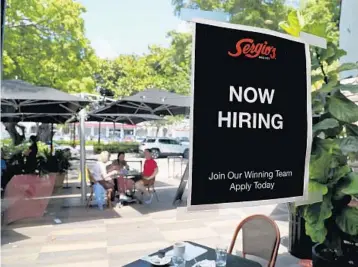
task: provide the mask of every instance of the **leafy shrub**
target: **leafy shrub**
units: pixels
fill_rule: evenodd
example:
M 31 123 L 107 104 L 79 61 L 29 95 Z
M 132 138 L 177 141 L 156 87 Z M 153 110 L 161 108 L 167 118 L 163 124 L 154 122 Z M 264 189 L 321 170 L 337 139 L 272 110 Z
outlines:
M 121 151 L 125 152 L 126 153 L 138 153 L 139 145 L 138 143 L 132 142 L 116 142 L 118 143 L 103 144 L 97 145 L 99 144 L 94 145 L 94 153 L 97 154 L 101 153 L 103 151 L 107 151 L 110 153 L 117 153 Z

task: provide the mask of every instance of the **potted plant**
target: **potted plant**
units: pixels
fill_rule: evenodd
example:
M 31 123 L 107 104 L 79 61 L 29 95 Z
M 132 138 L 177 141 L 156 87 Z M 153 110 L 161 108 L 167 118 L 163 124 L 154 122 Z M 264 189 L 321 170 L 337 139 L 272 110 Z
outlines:
M 339 48 L 335 32 L 335 25 L 323 22 L 313 21 L 305 24 L 305 17 L 296 11 L 290 13 L 288 21 L 281 23 L 282 28 L 291 34 L 298 36 L 303 31 L 326 38 L 327 42 L 327 49 L 311 48 L 312 72 L 312 112 L 314 117 L 313 122 L 313 139 L 310 166 L 310 174 L 309 191 L 314 192 L 320 192 L 323 197 L 322 201 L 309 205 L 305 205 L 300 208 L 300 214 L 304 220 L 306 233 L 315 244 L 312 251 L 313 267 L 347 267 L 358 266 L 358 250 L 356 245 L 358 234 L 358 208 L 354 204 L 354 200 L 358 195 L 358 174 L 352 171 L 349 165 L 351 159 L 355 159 L 358 152 L 358 126 L 354 124 L 358 119 L 358 106 L 344 95 L 344 91 L 358 92 L 358 85 L 350 84 L 342 84 L 339 80 L 340 72 L 358 68 L 357 64 L 346 63 L 339 66 L 338 59 L 346 53 Z M 314 17 L 310 13 L 310 18 Z
M 41 162 L 40 173 L 45 174 L 53 174 L 55 177 L 55 181 L 54 190 L 57 191 L 61 188 L 62 188 L 64 180 L 66 173 L 70 166 L 70 152 L 65 150 L 56 150 L 54 154 L 51 154 L 48 150 L 44 150 L 43 153 L 43 158 Z

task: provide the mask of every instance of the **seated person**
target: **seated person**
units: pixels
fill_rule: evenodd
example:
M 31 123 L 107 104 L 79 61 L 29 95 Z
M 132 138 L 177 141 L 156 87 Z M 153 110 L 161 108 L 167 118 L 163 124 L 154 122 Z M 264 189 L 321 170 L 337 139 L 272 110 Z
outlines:
M 109 171 L 116 170 L 120 173 L 117 177 L 117 189 L 119 193 L 119 196 L 120 200 L 129 200 L 129 199 L 126 195 L 126 189 L 132 189 L 134 186 L 134 182 L 130 179 L 125 179 L 124 177 L 125 173 L 129 170 L 129 166 L 125 160 L 125 153 L 123 152 L 119 152 L 116 161 L 115 159 L 109 167 Z
M 112 170 L 114 171 L 107 172 L 107 164 L 109 161 L 110 155 L 107 151 L 103 151 L 99 156 L 98 160 L 94 167 L 92 171 L 92 175 L 96 182 L 97 182 L 103 186 L 103 187 L 107 192 L 107 197 L 109 206 L 111 207 L 112 203 L 111 202 L 114 198 L 114 183 L 112 179 L 113 175 L 118 175 L 119 172 L 116 170 Z
M 146 200 L 144 201 L 146 204 L 150 204 L 152 200 L 153 196 L 153 194 L 149 194 L 146 188 L 146 186 L 154 182 L 154 180 L 158 172 L 158 167 L 156 161 L 152 158 L 151 151 L 150 149 L 145 149 L 144 153 L 145 159 L 142 175 L 141 179 L 135 183 L 135 186 L 137 190 L 141 192 Z

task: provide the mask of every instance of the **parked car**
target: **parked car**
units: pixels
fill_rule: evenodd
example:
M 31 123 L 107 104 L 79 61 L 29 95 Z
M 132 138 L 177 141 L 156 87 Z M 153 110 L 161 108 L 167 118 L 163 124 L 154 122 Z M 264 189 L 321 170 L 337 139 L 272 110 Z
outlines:
M 53 145 L 54 147 L 54 151 L 59 150 L 68 150 L 71 154 L 71 158 L 78 158 L 80 157 L 80 153 L 78 149 L 71 147 L 73 146 L 67 145 L 62 145 L 56 144 L 54 141 Z
M 189 156 L 189 149 L 188 145 L 181 144 L 181 143 L 174 139 L 162 137 L 158 138 L 146 138 L 143 142 L 139 147 L 139 151 L 142 155 L 145 149 L 151 149 L 152 151 L 152 157 L 154 158 L 158 158 L 162 156 L 183 156 L 184 158 L 188 158 Z
M 176 138 L 177 141 L 184 145 L 185 145 L 189 146 L 189 138 L 187 137 L 180 137 Z
M 135 142 L 140 143 L 141 143 L 147 138 L 143 137 L 138 137 L 138 135 L 135 139 Z

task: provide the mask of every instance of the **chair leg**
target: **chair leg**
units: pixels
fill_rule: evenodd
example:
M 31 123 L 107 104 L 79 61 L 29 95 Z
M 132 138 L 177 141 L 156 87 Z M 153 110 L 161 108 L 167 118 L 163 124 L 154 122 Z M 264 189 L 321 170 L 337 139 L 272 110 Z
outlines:
M 153 187 L 153 192 L 155 196 L 156 197 L 158 202 L 159 202 L 159 198 L 157 192 L 157 190 L 156 192 L 154 188 Z
M 89 197 L 87 201 L 87 204 L 86 208 L 88 209 L 90 206 L 91 202 L 93 198 L 93 193 L 94 195 L 93 191 L 94 190 L 92 190 Z
M 153 194 L 155 194 L 157 201 L 158 202 L 159 202 L 159 198 L 157 193 L 154 187 L 153 188 Z

